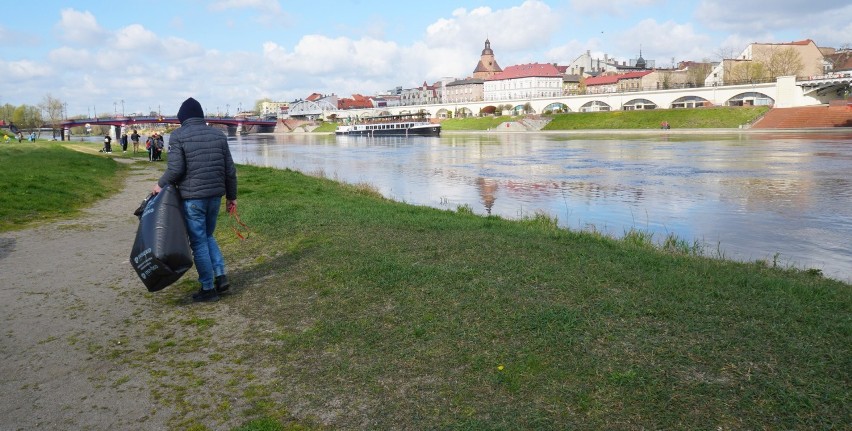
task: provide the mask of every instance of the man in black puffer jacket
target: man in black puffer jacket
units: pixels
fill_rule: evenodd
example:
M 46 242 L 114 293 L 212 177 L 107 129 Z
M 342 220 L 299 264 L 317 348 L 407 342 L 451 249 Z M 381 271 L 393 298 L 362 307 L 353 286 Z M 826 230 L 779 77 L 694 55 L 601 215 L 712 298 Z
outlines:
M 167 169 L 152 190 L 155 194 L 168 184 L 176 184 L 183 200 L 184 215 L 195 265 L 198 272 L 201 289 L 191 297 L 195 301 L 216 301 L 220 294 L 229 288 L 223 257 L 214 236 L 222 196 L 226 196 L 226 210 L 230 213 L 236 211 L 237 187 L 236 169 L 229 149 L 226 134 L 206 124 L 201 104 L 193 98 L 189 98 L 181 105 L 177 116 L 182 125 L 171 133 L 169 143 Z

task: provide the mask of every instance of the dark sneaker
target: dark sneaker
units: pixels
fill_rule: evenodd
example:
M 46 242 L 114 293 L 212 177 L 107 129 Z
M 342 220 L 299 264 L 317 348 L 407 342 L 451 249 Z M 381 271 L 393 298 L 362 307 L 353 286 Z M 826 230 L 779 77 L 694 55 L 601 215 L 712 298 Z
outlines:
M 219 297 L 218 292 L 214 289 L 205 290 L 201 289 L 192 295 L 192 300 L 195 302 L 199 302 L 218 301 Z
M 223 293 L 229 290 L 230 285 L 227 278 L 227 275 L 221 275 L 215 277 L 214 283 L 215 285 L 215 289 L 217 293 Z

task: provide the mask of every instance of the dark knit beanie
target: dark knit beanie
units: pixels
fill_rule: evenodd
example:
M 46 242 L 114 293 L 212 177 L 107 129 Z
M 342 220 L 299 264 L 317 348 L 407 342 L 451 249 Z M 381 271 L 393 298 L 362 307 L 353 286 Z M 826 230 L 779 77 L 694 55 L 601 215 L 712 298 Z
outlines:
M 182 123 L 187 119 L 196 117 L 200 118 L 204 118 L 204 114 L 201 106 L 199 102 L 191 97 L 183 102 L 177 114 L 178 120 Z

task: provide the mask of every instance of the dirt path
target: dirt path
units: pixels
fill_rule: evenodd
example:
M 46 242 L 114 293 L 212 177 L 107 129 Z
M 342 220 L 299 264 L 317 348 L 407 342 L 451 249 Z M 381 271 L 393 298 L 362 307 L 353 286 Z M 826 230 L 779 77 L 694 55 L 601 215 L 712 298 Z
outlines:
M 135 163 L 125 184 L 116 184 L 122 191 L 88 209 L 78 219 L 56 222 L 25 230 L 0 234 L 0 320 L 3 325 L 0 349 L 0 430 L 63 429 L 92 430 L 163 430 L 173 412 L 169 408 L 153 402 L 149 374 L 131 363 L 104 359 L 104 346 L 116 345 L 140 332 L 140 328 L 132 323 L 157 316 L 156 306 L 145 296 L 145 290 L 127 261 L 138 221 L 132 214 L 164 167 L 160 164 Z

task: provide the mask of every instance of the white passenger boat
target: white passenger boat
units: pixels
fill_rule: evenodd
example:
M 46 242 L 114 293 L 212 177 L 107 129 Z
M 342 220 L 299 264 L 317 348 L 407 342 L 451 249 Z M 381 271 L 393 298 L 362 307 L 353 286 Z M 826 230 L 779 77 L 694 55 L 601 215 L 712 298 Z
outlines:
M 339 135 L 370 136 L 439 136 L 441 129 L 440 124 L 431 122 L 421 114 L 402 114 L 400 115 L 387 115 L 376 117 L 346 125 L 339 125 L 335 133 Z

